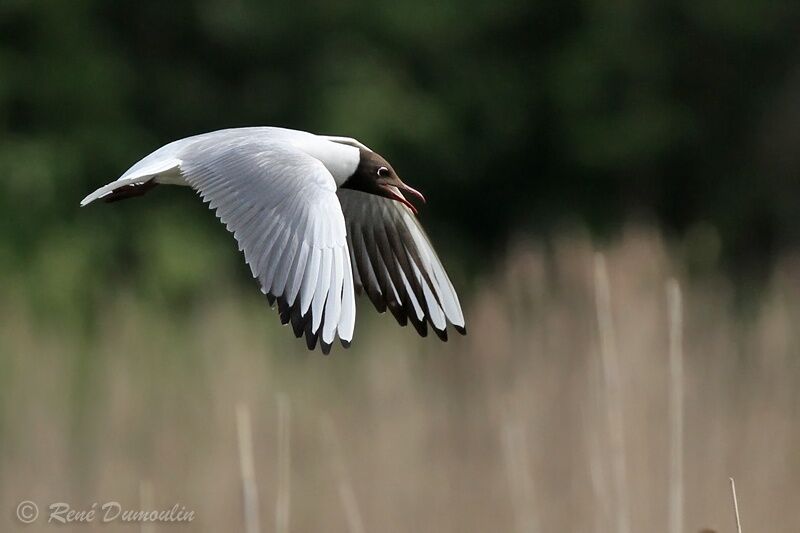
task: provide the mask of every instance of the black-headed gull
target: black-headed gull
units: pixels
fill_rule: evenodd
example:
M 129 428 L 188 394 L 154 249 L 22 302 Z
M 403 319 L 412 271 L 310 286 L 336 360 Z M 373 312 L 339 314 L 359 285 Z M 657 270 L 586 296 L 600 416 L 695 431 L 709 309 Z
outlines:
M 236 239 L 241 251 L 272 306 L 277 302 L 282 323 L 291 323 L 296 337 L 305 336 L 309 349 L 314 349 L 318 340 L 323 352 L 327 354 L 337 335 L 346 348 L 352 340 L 356 312 L 354 293 L 365 292 L 380 313 L 388 308 L 402 326 L 410 321 L 421 336 L 426 336 L 428 323 L 442 340 L 447 340 L 447 322 L 464 335 L 466 325 L 457 295 L 404 192 L 424 202 L 421 194 L 402 182 L 386 159 L 352 138 L 324 136 L 272 126 L 221 130 L 168 143 L 134 165 L 117 180 L 96 190 L 81 201 L 82 207 L 100 198 L 110 202 L 140 195 L 161 184 L 189 186 L 196 190 Z

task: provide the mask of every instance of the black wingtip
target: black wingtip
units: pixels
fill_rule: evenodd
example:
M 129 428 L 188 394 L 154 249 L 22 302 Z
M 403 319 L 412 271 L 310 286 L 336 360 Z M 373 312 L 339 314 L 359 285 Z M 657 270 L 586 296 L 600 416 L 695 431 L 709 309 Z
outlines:
M 399 325 L 405 327 L 407 324 L 408 319 L 402 307 L 396 302 L 389 302 L 387 306 L 391 313 L 395 318 Z
M 279 315 L 281 324 L 284 325 L 288 324 L 291 318 L 290 311 L 288 307 L 282 299 L 278 300 L 279 311 Z
M 323 341 L 320 341 L 320 346 L 323 354 L 328 356 L 331 350 L 332 344 L 327 343 Z
M 305 331 L 307 348 L 313 351 L 316 347 L 318 336 L 318 332 L 312 332 L 312 321 L 310 320 L 305 323 Z
M 316 348 L 317 340 L 317 336 L 315 335 L 306 335 L 306 342 L 308 350 L 312 351 Z
M 416 330 L 421 337 L 427 337 L 428 333 L 427 322 L 423 321 L 417 321 L 412 318 L 411 321 Z
M 440 330 L 434 327 L 433 329 L 436 334 L 442 341 L 447 342 L 448 338 L 448 335 L 446 329 Z
M 291 311 L 291 320 L 293 331 L 296 337 L 299 338 L 303 335 L 306 329 L 306 323 L 310 320 L 311 314 L 310 312 L 307 312 L 305 316 L 302 315 L 299 306 L 295 305 Z
M 461 326 L 455 325 L 454 327 L 457 332 L 462 335 L 466 335 L 467 333 L 466 327 L 465 326 Z
M 350 347 L 351 345 L 351 341 L 343 340 L 345 339 L 340 339 L 341 345 L 346 349 Z

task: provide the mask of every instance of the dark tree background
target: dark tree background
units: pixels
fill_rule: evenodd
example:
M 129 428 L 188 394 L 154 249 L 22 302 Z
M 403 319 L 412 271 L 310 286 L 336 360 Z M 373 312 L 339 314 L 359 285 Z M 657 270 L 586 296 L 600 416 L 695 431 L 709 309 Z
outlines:
M 7 290 L 29 291 L 48 305 L 68 309 L 109 282 L 133 279 L 156 294 L 172 294 L 213 282 L 241 266 L 235 251 L 219 257 L 230 238 L 187 190 L 162 189 L 142 200 L 80 210 L 77 203 L 86 193 L 118 176 L 139 158 L 170 140 L 209 130 L 248 125 L 274 125 L 356 137 L 388 157 L 406 180 L 430 197 L 422 216 L 445 254 L 465 259 L 452 267 L 457 277 L 490 265 L 509 238 L 524 233 L 546 239 L 562 224 L 585 224 L 599 236 L 611 236 L 631 218 L 658 223 L 695 258 L 741 272 L 762 271 L 776 252 L 800 240 L 800 40 L 800 4 L 793 0 L 755 1 L 731 0 L 439 1 L 371 2 L 216 0 L 162 2 L 81 0 L 0 0 L 0 235 L 0 263 Z

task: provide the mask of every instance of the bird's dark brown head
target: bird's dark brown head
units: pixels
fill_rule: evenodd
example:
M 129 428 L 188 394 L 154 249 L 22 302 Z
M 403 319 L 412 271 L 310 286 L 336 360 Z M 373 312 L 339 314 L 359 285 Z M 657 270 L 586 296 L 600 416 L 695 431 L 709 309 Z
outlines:
M 360 158 L 358 166 L 353 175 L 344 182 L 341 187 L 360 191 L 385 197 L 402 203 L 410 208 L 412 212 L 416 214 L 418 210 L 405 197 L 402 193 L 406 192 L 425 203 L 425 198 L 421 193 L 402 182 L 390 164 L 381 155 L 360 147 Z

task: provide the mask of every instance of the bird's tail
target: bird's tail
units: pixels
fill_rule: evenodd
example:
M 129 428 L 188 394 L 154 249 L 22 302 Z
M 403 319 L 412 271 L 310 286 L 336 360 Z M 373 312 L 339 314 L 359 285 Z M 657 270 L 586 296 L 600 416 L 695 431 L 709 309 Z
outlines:
M 130 169 L 119 179 L 104 186 L 91 193 L 82 200 L 80 205 L 85 206 L 100 198 L 107 202 L 112 202 L 143 195 L 156 186 L 161 179 L 157 180 L 156 178 L 162 178 L 165 183 L 176 183 L 175 179 L 169 179 L 179 175 L 179 169 L 181 161 L 177 159 L 160 160 L 154 164 L 145 164 L 145 159 Z
M 114 189 L 109 193 L 101 198 L 102 200 L 107 203 L 115 202 L 129 198 L 143 195 L 159 184 L 154 179 L 141 183 L 135 183 L 124 185 Z

